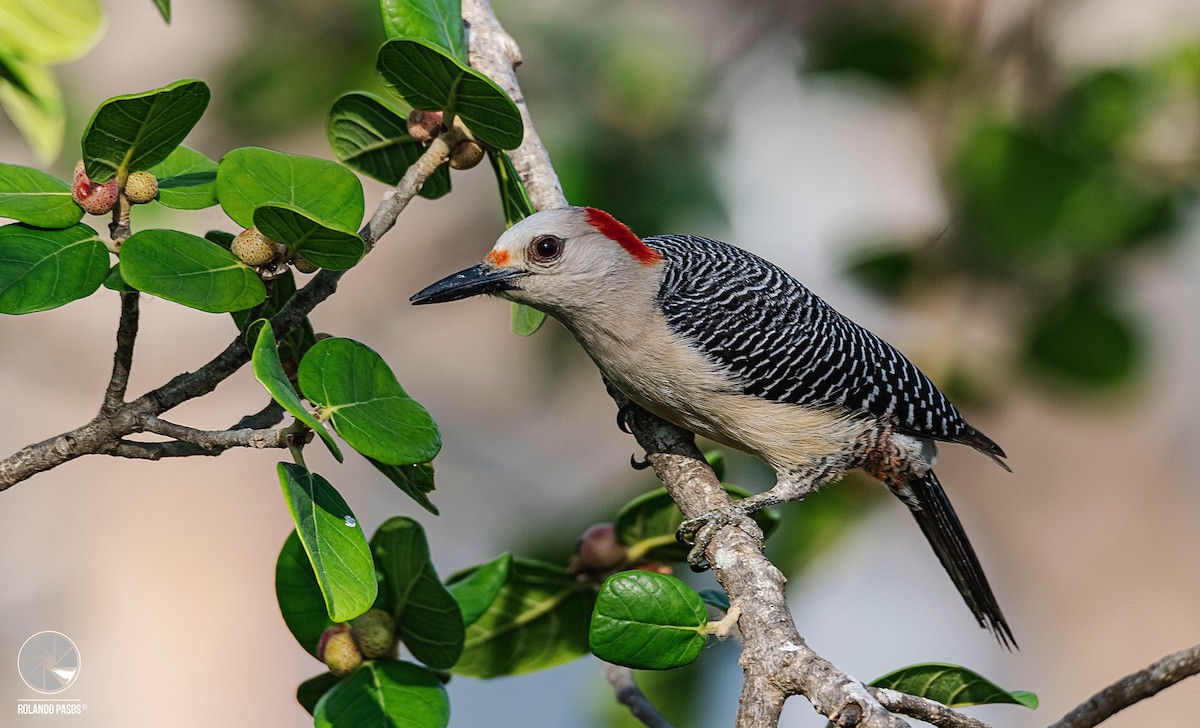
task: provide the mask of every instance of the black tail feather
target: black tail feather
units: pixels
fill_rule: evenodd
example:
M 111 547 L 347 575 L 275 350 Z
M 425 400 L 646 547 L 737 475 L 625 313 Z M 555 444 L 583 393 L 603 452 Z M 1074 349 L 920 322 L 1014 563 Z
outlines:
M 992 591 L 977 557 L 952 506 L 935 474 L 930 470 L 924 477 L 911 480 L 908 484 L 921 508 L 911 510 L 919 526 L 980 625 L 992 632 L 1001 644 L 1008 649 L 1016 648 L 1017 644 Z

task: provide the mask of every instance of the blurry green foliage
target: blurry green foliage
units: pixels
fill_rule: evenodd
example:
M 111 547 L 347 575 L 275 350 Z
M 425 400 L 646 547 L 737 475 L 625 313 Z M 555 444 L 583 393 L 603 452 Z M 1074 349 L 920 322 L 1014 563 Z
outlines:
M 845 271 L 857 281 L 895 303 L 931 291 L 986 291 L 1014 304 L 1004 314 L 1016 358 L 1007 368 L 1076 392 L 1109 389 L 1135 383 L 1145 360 L 1143 323 L 1120 306 L 1121 283 L 1127 268 L 1155 242 L 1169 241 L 1196 180 L 1200 146 L 1196 125 L 1178 122 L 1200 115 L 1200 43 L 1162 52 L 1141 64 L 1073 70 L 1057 67 L 1048 39 L 1017 22 L 1008 43 L 992 47 L 940 17 L 920 15 L 896 3 L 869 16 L 847 9 L 828 9 L 805 29 L 806 73 L 852 73 L 869 78 L 921 113 L 938 104 L 937 122 L 925 127 L 940 169 L 950 211 L 950 227 L 917 244 L 894 242 L 850 254 Z M 1021 70 L 1014 75 L 999 72 L 1005 65 Z M 977 381 L 967 371 L 963 381 Z

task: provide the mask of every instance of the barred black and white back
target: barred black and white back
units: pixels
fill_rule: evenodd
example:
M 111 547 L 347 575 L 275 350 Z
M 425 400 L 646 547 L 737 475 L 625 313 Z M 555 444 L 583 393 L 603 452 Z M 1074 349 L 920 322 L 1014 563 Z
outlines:
M 666 265 L 658 300 L 671 331 L 688 339 L 739 382 L 744 393 L 778 402 L 845 409 L 889 420 L 898 430 L 919 436 L 971 445 L 1003 465 L 1004 452 L 991 440 L 968 424 L 934 383 L 893 346 L 841 314 L 778 266 L 732 245 L 696 236 L 663 235 L 644 238 L 646 244 L 663 255 Z

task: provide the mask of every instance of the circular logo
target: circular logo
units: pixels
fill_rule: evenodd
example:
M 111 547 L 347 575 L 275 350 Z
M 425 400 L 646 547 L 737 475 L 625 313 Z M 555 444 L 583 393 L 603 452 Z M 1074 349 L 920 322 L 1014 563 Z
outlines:
M 45 694 L 55 694 L 67 689 L 78 677 L 80 666 L 80 657 L 78 649 L 71 639 L 65 635 L 54 631 L 43 631 L 29 637 L 22 646 L 18 655 L 18 667 L 21 678 L 30 689 Z

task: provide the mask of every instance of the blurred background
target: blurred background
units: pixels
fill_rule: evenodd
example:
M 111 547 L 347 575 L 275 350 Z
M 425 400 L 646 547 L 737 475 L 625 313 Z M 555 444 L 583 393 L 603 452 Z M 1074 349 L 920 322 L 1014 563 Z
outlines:
M 523 49 L 522 88 L 571 201 L 606 208 L 641 234 L 685 231 L 730 241 L 779 263 L 839 309 L 899 346 L 954 398 L 969 419 L 1010 453 L 1011 475 L 965 448 L 942 447 L 941 473 L 1022 647 L 1010 655 L 978 628 L 903 507 L 876 484 L 854 478 L 790 507 L 768 553 L 789 572 L 796 624 L 817 651 L 863 680 L 923 660 L 963 663 L 1008 688 L 1037 691 L 1043 707 L 972 709 L 981 719 L 1009 726 L 1044 726 L 1107 683 L 1200 640 L 1200 207 L 1200 5 L 1191 0 L 927 0 L 918 2 L 495 0 L 495 11 Z M 17 717 L 15 725 L 306 725 L 310 720 L 292 697 L 298 682 L 320 671 L 279 618 L 273 587 L 275 556 L 292 526 L 273 471 L 276 453 L 230 452 L 218 458 L 151 463 L 87 457 L 0 493 L 0 660 L 13 659 L 26 637 L 47 628 L 68 634 L 81 650 L 81 675 L 70 691 L 89 705 L 81 718 Z M 507 550 L 564 564 L 577 534 L 656 482 L 627 464 L 637 445 L 614 426 L 615 409 L 590 362 L 553 321 L 529 340 L 508 333 L 508 305 L 489 299 L 414 310 L 406 298 L 425 284 L 477 261 L 504 227 L 494 182 L 486 166 L 454 174 L 454 193 L 437 201 L 415 200 L 379 248 L 312 317 L 317 330 L 362 340 L 385 356 L 408 391 L 439 421 L 446 445 L 436 462 L 438 518 L 425 514 L 360 459 L 337 465 L 318 447 L 308 461 L 340 488 L 368 533 L 392 514 L 421 519 L 442 576 Z M 342 91 L 377 88 L 372 67 L 382 32 L 373 0 L 177 1 L 168 27 L 147 0 L 109 0 L 105 30 L 89 54 L 53 68 L 66 100 L 66 144 L 51 162 L 36 157 L 8 119 L 0 116 L 0 159 L 69 175 L 88 116 L 103 99 L 195 76 L 210 83 L 214 101 L 187 143 L 215 159 L 232 147 L 254 145 L 329 158 L 324 113 Z M 95 414 L 109 373 L 118 297 L 106 289 L 62 309 L 0 321 L 2 454 L 82 424 Z M 542 673 L 487 681 L 451 680 L 452 726 L 629 726 L 591 657 Z M 230 319 L 147 299 L 130 391 L 134 396 L 208 360 L 234 335 Z M 652 699 L 680 726 L 730 726 L 741 681 L 736 645 L 720 644 L 687 669 L 641 678 Z M 224 428 L 266 400 L 246 370 L 207 397 L 168 414 L 171 420 L 198 428 Z M 1169 724 L 1200 707 L 1200 682 L 1191 680 L 1109 721 L 1115 727 Z M 181 215 L 155 205 L 137 211 L 135 226 L 233 230 L 219 208 Z M 758 462 L 730 452 L 728 480 L 757 491 L 773 481 Z M 29 696 L 14 670 L 0 673 L 0 712 Z M 786 706 L 783 726 L 823 725 L 800 698 Z M 367 180 L 368 210 L 384 189 Z

